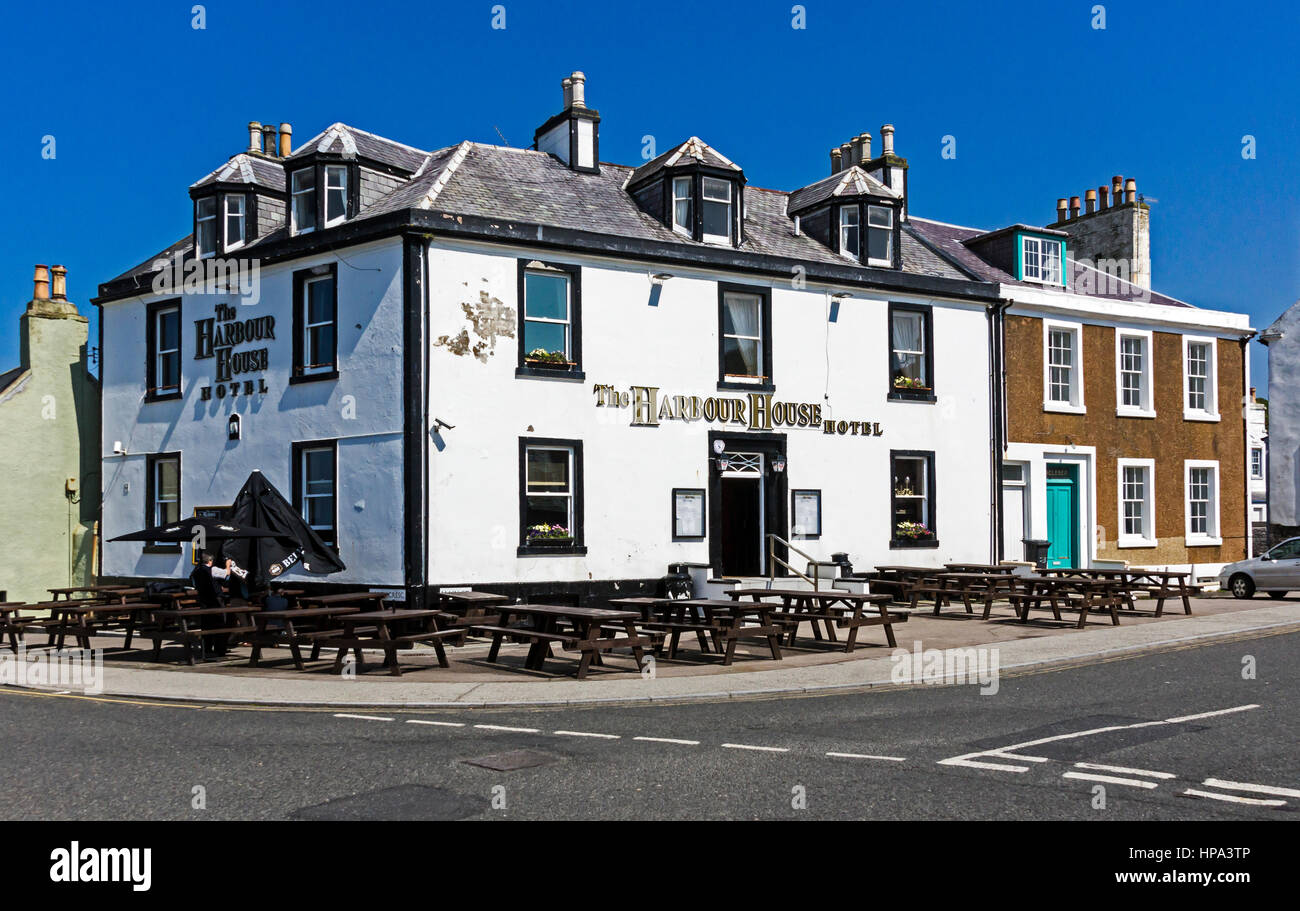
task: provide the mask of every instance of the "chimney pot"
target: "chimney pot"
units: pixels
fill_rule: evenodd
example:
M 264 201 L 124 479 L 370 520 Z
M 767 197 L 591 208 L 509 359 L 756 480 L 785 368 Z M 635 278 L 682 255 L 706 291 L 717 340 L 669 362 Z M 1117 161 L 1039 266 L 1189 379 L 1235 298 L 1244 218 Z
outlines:
M 881 126 L 882 146 L 882 155 L 887 156 L 894 154 L 894 135 L 895 129 L 892 124 L 886 124 Z
M 563 104 L 564 110 L 569 110 L 572 106 L 573 97 L 572 92 L 572 78 L 566 77 L 562 80 L 563 100 Z
M 852 146 L 847 142 L 840 145 L 841 159 L 840 169 L 844 170 L 852 166 Z
M 248 152 L 255 152 L 261 151 L 262 144 L 261 133 L 262 124 L 257 121 L 251 121 L 248 123 L 249 139 Z
M 842 154 L 840 148 L 835 148 L 830 151 L 831 163 L 831 171 L 832 175 L 839 172 L 842 169 L 841 164 L 841 160 Z
M 1062 223 L 1068 220 L 1068 198 L 1058 198 L 1056 206 L 1057 212 L 1057 222 Z
M 1112 204 L 1116 206 L 1120 205 L 1122 200 L 1122 195 L 1123 177 L 1119 175 L 1112 176 Z
M 580 71 L 576 71 L 570 76 L 571 82 L 572 98 L 572 102 L 571 106 L 575 108 L 585 108 L 585 74 Z
M 1079 217 L 1080 211 L 1080 197 L 1076 196 L 1072 196 L 1070 199 L 1070 210 L 1072 219 Z
M 1124 190 L 1125 194 L 1125 204 L 1131 204 L 1136 201 L 1136 180 L 1131 178 L 1126 181 Z
M 50 270 L 52 281 L 51 297 L 57 301 L 62 301 L 66 300 L 66 277 L 67 271 L 65 267 L 61 265 L 53 265 Z
M 282 122 L 279 126 L 279 157 L 286 158 L 290 156 L 292 149 L 291 141 L 292 139 L 292 128 L 290 123 Z
M 1090 189 L 1085 192 L 1085 201 L 1086 213 L 1090 214 L 1096 211 L 1097 195 L 1095 190 Z
M 262 125 L 262 151 L 266 154 L 272 157 L 276 157 L 276 147 L 277 143 L 276 128 L 269 124 Z
M 43 264 L 36 264 L 34 274 L 34 285 L 33 298 L 36 300 L 49 300 L 49 292 L 50 280 L 48 267 Z
M 849 165 L 859 165 L 863 160 L 861 135 L 850 140 L 851 153 L 852 159 Z
M 1102 185 L 1097 190 L 1099 202 L 1099 210 L 1104 211 L 1108 209 L 1108 186 Z
M 872 160 L 872 135 L 868 132 L 863 132 L 859 137 L 862 141 L 862 161 L 864 162 Z

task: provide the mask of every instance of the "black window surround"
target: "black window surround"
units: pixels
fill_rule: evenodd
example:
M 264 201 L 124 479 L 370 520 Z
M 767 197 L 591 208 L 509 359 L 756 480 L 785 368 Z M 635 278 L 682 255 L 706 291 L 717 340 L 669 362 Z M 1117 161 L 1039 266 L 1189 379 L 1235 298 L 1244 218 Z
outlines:
M 360 165 L 356 160 L 349 160 L 337 155 L 320 153 L 295 162 L 286 169 L 286 213 L 286 224 L 292 235 L 314 233 L 347 224 L 358 212 Z M 292 183 L 294 174 L 306 170 L 313 171 L 314 180 L 315 226 L 305 231 L 299 230 L 293 225 L 293 214 Z M 326 167 L 343 167 L 347 168 L 346 189 L 346 213 L 342 221 L 326 226 L 326 198 L 327 194 Z
M 144 527 L 149 528 L 159 525 L 156 506 L 156 466 L 160 461 L 175 460 L 177 467 L 177 519 L 182 518 L 182 489 L 181 479 L 182 453 L 178 451 L 146 455 L 145 516 Z M 182 552 L 182 545 L 178 543 L 146 542 L 143 548 L 144 554 L 177 554 Z
M 934 368 L 935 362 L 933 340 L 933 307 L 929 305 L 890 302 L 887 311 L 887 350 L 886 354 L 887 376 L 887 400 L 892 401 L 903 401 L 933 403 L 937 402 Z M 894 313 L 917 313 L 923 316 L 924 373 L 929 388 L 896 388 L 895 383 L 893 357 L 895 347 L 894 334 Z
M 708 177 L 727 181 L 731 186 L 731 190 L 730 247 L 740 246 L 744 239 L 744 191 L 746 183 L 741 172 L 696 164 L 665 169 L 662 174 L 664 201 L 664 224 L 670 230 L 675 230 L 674 179 L 686 178 L 691 180 L 691 221 L 687 235 L 693 240 L 715 246 L 728 246 L 704 239 L 703 178 Z
M 822 489 L 792 489 L 790 510 L 791 534 L 793 538 L 801 540 L 816 540 L 821 538 L 822 532 Z M 815 495 L 817 507 L 816 527 L 814 531 L 796 531 L 799 526 L 795 524 L 798 519 L 797 501 L 801 496 L 806 497 Z
M 293 362 L 289 383 L 296 384 L 337 379 L 339 375 L 338 364 L 338 338 L 339 334 L 338 303 L 339 292 L 337 263 L 331 263 L 293 272 Z M 305 362 L 306 306 L 306 287 L 309 280 L 329 276 L 333 286 L 333 302 L 332 319 L 334 327 L 333 338 L 333 349 L 330 355 L 332 369 L 307 373 L 308 366 Z
M 772 316 L 771 288 L 764 287 L 718 282 L 718 390 L 743 390 L 755 392 L 768 392 L 775 391 L 773 364 Z M 755 295 L 760 297 L 762 369 L 764 375 L 759 382 L 740 382 L 727 379 L 725 360 L 725 300 L 728 293 Z
M 581 266 L 529 258 L 517 260 L 517 365 L 515 375 L 519 378 L 529 377 L 582 382 L 587 378 L 582 368 L 582 325 Z M 548 269 L 565 273 L 569 279 L 569 357 L 572 363 L 564 365 L 552 365 L 529 361 L 525 341 L 526 331 L 526 275 L 530 271 L 544 274 Z
M 292 500 L 295 511 L 306 523 L 306 518 L 303 513 L 303 453 L 308 450 L 329 448 L 332 452 L 334 459 L 334 487 L 333 492 L 334 510 L 332 530 L 332 540 L 323 534 L 322 537 L 335 553 L 339 553 L 339 489 L 340 483 L 337 439 L 323 439 L 321 440 L 293 442 L 291 446 L 291 476 L 293 489 Z
M 183 353 L 182 331 L 183 307 L 181 297 L 149 303 L 146 308 L 146 391 L 144 401 L 148 403 L 177 400 L 183 397 Z M 174 391 L 159 392 L 158 361 L 158 313 L 174 308 L 178 315 L 178 349 L 177 356 L 180 363 L 179 380 Z
M 829 216 L 829 239 L 831 248 L 835 253 L 843 254 L 840 243 L 840 211 L 847 208 L 856 208 L 858 212 L 858 255 L 851 260 L 869 268 L 901 270 L 901 204 L 896 200 L 884 197 L 860 196 L 831 205 Z M 892 212 L 891 264 L 887 266 L 869 262 L 869 240 L 871 228 L 868 219 L 868 207 L 889 208 Z M 804 217 L 826 211 L 824 207 L 789 214 Z
M 934 451 L 908 450 L 891 450 L 889 467 L 890 500 L 891 506 L 889 520 L 890 542 L 889 549 L 920 548 L 938 548 L 937 519 L 935 470 L 935 455 Z M 913 458 L 926 460 L 926 526 L 931 532 L 929 537 L 920 539 L 902 538 L 897 535 L 897 521 L 898 499 L 895 495 L 894 479 L 896 461 L 900 458 Z
M 241 250 L 257 237 L 258 211 L 258 190 L 246 184 L 225 182 L 218 182 L 191 192 L 193 203 L 193 229 L 194 255 L 198 256 L 198 210 L 199 200 L 205 198 L 214 199 L 216 208 L 215 249 L 214 256 L 225 256 L 228 252 Z M 242 196 L 244 200 L 244 241 L 232 248 L 226 246 L 225 199 L 230 196 Z M 263 188 L 262 193 L 272 196 L 279 195 Z
M 707 499 L 707 493 L 705 488 L 673 488 L 671 504 L 672 540 L 693 542 L 704 540 L 707 536 L 707 522 L 708 518 Z M 688 495 L 698 495 L 701 503 L 700 534 L 687 534 L 681 532 L 680 525 L 681 517 L 678 512 L 678 497 L 683 494 Z
M 534 437 L 520 437 L 518 447 L 519 493 L 519 543 L 516 556 L 563 555 L 584 555 L 588 552 L 585 543 L 584 518 L 583 446 L 582 440 Z M 571 544 L 550 546 L 527 543 L 527 451 L 531 447 L 566 448 L 572 450 L 572 513 Z

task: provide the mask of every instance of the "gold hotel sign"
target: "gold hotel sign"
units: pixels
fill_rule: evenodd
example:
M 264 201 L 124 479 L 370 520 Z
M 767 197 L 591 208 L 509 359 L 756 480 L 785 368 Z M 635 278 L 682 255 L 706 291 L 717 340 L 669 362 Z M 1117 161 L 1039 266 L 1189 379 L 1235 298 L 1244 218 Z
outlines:
M 836 420 L 824 417 L 822 404 L 776 401 L 771 393 L 750 393 L 739 397 L 666 395 L 660 396 L 660 387 L 630 386 L 623 392 L 612 385 L 594 384 L 595 406 L 631 409 L 631 426 L 656 426 L 670 420 L 740 425 L 750 430 L 772 430 L 779 427 L 819 428 L 826 435 L 880 436 L 884 433 L 880 423 L 856 420 Z

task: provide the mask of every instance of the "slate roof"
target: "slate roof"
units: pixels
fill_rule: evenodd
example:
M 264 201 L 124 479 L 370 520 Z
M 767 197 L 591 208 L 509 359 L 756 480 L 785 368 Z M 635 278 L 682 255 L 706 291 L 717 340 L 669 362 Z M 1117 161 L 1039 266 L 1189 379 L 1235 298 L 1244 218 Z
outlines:
M 342 123 L 335 123 L 302 144 L 285 161 L 293 161 L 318 152 L 327 152 L 340 154 L 346 157 L 364 157 L 388 164 L 408 172 L 416 172 L 425 161 L 430 153 Z
M 743 170 L 697 137 L 692 136 L 684 142 L 636 169 L 628 184 L 639 184 L 654 176 L 661 171 L 681 163 L 683 158 L 689 158 L 700 164 L 725 169 L 730 169 L 739 173 Z
M 789 196 L 789 212 L 798 212 L 834 197 L 868 194 L 899 199 L 901 195 L 855 165 L 812 184 L 794 191 Z
M 27 369 L 20 365 L 5 372 L 0 374 L 0 394 L 2 394 L 24 374 Z
M 192 185 L 192 189 L 219 182 L 228 182 L 243 183 L 266 188 L 281 193 L 285 190 L 285 172 L 282 165 L 257 156 L 241 153 L 234 156 L 226 163 Z
M 908 222 L 911 229 L 974 279 L 1043 290 L 1043 286 L 1037 283 L 1019 281 L 1011 274 L 981 259 L 965 243 L 971 240 L 989 234 L 1001 232 L 987 232 L 981 229 L 943 223 L 911 215 Z M 1067 290 L 1088 296 L 1123 301 L 1136 301 L 1190 309 L 1192 304 L 1125 282 L 1126 288 L 1117 289 L 1103 287 L 1121 281 L 1075 260 L 1068 259 Z M 1049 229 L 1023 226 L 1028 230 L 1051 233 L 1060 233 Z

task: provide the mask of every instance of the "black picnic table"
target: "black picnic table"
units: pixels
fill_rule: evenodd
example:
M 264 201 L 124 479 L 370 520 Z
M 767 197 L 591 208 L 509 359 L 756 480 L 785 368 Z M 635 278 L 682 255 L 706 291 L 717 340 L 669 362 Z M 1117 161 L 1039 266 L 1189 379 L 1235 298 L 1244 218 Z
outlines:
M 281 611 L 257 611 L 252 616 L 257 629 L 248 636 L 253 646 L 249 666 L 256 667 L 260 660 L 263 647 L 284 644 L 288 645 L 296 669 L 304 670 L 300 647 L 303 643 L 312 645 L 312 659 L 318 658 L 322 641 L 342 635 L 343 629 L 330 621 L 342 615 L 360 612 L 357 606 L 340 606 L 310 607 Z M 278 624 L 271 628 L 272 621 Z
M 490 624 L 477 624 L 469 628 L 474 631 L 493 635 L 493 642 L 487 657 L 488 662 L 495 663 L 504 636 L 527 638 L 531 643 L 524 667 L 531 670 L 541 670 L 546 660 L 552 657 L 551 644 L 558 641 L 565 650 L 575 650 L 581 653 L 577 669 L 577 679 L 584 679 L 591 664 L 603 665 L 601 653 L 617 647 L 628 647 L 632 649 L 639 670 L 645 665 L 643 648 L 651 644 L 651 639 L 639 634 L 636 628 L 637 612 L 548 604 L 510 604 L 499 607 L 497 620 Z M 616 632 L 604 637 L 602 630 L 606 626 L 622 628 L 627 638 L 617 638 Z M 517 618 L 515 624 L 510 623 L 512 617 Z
M 1136 610 L 1134 591 L 1140 588 L 1146 591 L 1157 600 L 1154 617 L 1162 617 L 1165 600 L 1172 598 L 1181 599 L 1186 615 L 1191 615 L 1190 596 L 1200 591 L 1199 586 L 1187 584 L 1191 573 L 1181 571 L 1161 570 L 1137 568 L 1115 569 L 1091 568 L 1054 568 L 1043 571 L 1048 574 L 1074 578 L 1091 578 L 1124 583 L 1126 607 Z
M 41 602 L 30 606 L 34 609 L 48 610 L 51 615 L 44 625 L 49 635 L 47 647 L 63 648 L 68 635 L 72 635 L 80 648 L 90 649 L 90 638 L 96 627 L 105 628 L 111 623 L 120 623 L 126 634 L 123 647 L 129 650 L 139 614 L 150 614 L 159 607 L 153 602 L 138 602 L 112 603 L 78 599 L 72 600 Z
M 999 597 L 1008 597 L 1018 586 L 1017 577 L 1010 573 L 952 572 L 938 573 L 933 579 L 922 579 L 909 587 L 909 607 L 917 609 L 922 596 L 933 596 L 933 613 L 938 617 L 942 606 L 954 603 L 959 597 L 967 614 L 973 614 L 972 598 L 983 599 L 984 607 L 981 619 L 989 620 L 993 601 Z
M 463 629 L 478 624 L 493 622 L 496 605 L 510 602 L 511 598 L 507 595 L 470 590 L 460 591 L 452 591 L 440 590 L 437 595 L 439 608 L 445 613 L 445 620 L 450 627 Z
M 1109 612 L 1113 625 L 1120 625 L 1118 606 L 1126 600 L 1124 581 L 1119 580 L 1057 575 L 1013 575 L 1017 588 L 1008 597 L 1021 622 L 1027 622 L 1030 609 L 1043 609 L 1046 602 L 1055 620 L 1062 620 L 1060 610 L 1061 606 L 1079 611 L 1078 629 L 1084 628 L 1089 612 L 1095 609 Z
M 957 573 L 996 574 L 1010 574 L 1014 571 L 1015 567 L 1003 564 L 961 563 L 946 563 L 945 568 L 948 572 Z
M 733 661 L 737 641 L 742 638 L 766 638 L 773 660 L 782 660 L 780 641 L 785 629 L 772 617 L 778 606 L 760 601 L 747 602 L 717 599 L 681 599 L 659 598 L 652 609 L 652 619 L 644 624 L 651 629 L 660 629 L 671 634 L 668 658 L 674 658 L 682 632 L 695 632 L 699 637 L 702 653 L 707 651 L 703 634 L 707 632 L 718 652 L 723 654 L 723 665 L 730 665 Z M 744 625 L 752 618 L 754 625 Z
M 819 621 L 824 624 L 827 640 L 838 643 L 834 628 L 849 629 L 844 648 L 845 653 L 852 652 L 856 646 L 859 627 L 879 625 L 883 626 L 888 644 L 893 648 L 897 645 L 892 627 L 893 623 L 904 622 L 909 618 L 904 614 L 890 614 L 887 606 L 892 596 L 883 593 L 867 594 L 837 589 L 818 590 L 796 589 L 739 588 L 726 592 L 731 599 L 738 600 L 748 597 L 757 602 L 767 598 L 780 598 L 783 607 L 772 614 L 775 620 L 790 624 L 787 645 L 794 646 L 799 623 L 806 621 L 810 623 L 815 641 L 822 641 Z M 868 605 L 874 605 L 876 613 L 870 615 L 863 613 Z
M 193 646 L 201 642 L 204 636 L 238 636 L 242 639 L 251 639 L 257 631 L 252 618 L 260 614 L 260 608 L 253 605 L 230 605 L 218 607 L 207 607 L 159 608 L 155 605 L 152 615 L 155 622 L 149 635 L 153 642 L 153 661 L 160 661 L 163 639 L 176 640 L 186 647 L 187 664 L 195 665 Z M 202 629 L 202 618 L 209 616 L 225 616 L 229 618 L 227 625 L 213 629 Z M 175 629 L 167 629 L 168 622 L 176 623 Z
M 132 588 L 132 586 L 117 584 L 119 585 L 92 585 L 74 586 L 46 589 L 52 594 L 52 600 L 59 600 L 60 595 L 66 600 L 73 600 L 72 595 L 76 593 L 89 593 L 93 596 L 116 591 Z M 143 593 L 143 588 L 138 590 Z
M 401 676 L 401 670 L 396 657 L 397 649 L 411 649 L 416 642 L 428 642 L 433 645 L 440 667 L 449 667 L 442 639 L 452 637 L 463 637 L 463 631 L 455 629 L 439 630 L 436 620 L 445 614 L 439 609 L 386 608 L 378 610 L 344 614 L 336 619 L 343 629 L 339 635 L 330 637 L 323 644 L 327 647 L 338 649 L 332 673 L 342 673 L 344 658 L 349 649 L 354 650 L 358 672 L 363 668 L 362 647 L 372 646 L 383 649 L 385 653 L 384 665 L 393 676 Z
M 355 607 L 359 608 L 374 605 L 382 606 L 384 601 L 392 592 L 386 591 L 361 591 L 322 595 L 300 595 L 297 599 L 298 609 L 321 607 Z
M 11 648 L 17 654 L 20 640 L 24 639 L 26 627 L 43 622 L 41 618 L 20 616 L 18 612 L 33 607 L 24 602 L 2 602 L 0 606 L 0 636 L 7 637 Z

